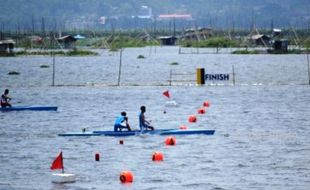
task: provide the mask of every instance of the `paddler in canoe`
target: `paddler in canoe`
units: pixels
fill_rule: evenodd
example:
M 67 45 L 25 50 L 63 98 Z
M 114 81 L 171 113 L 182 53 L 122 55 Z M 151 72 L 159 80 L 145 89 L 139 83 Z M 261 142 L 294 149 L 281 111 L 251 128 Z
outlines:
M 8 107 L 12 107 L 10 103 L 8 102 L 12 99 L 9 97 L 9 90 L 7 89 L 5 89 L 4 94 L 1 95 L 1 107 L 3 108 Z
M 114 131 L 122 131 L 122 129 L 128 129 L 126 130 L 131 131 L 130 125 L 129 125 L 128 121 L 128 117 L 125 115 L 127 115 L 126 112 L 121 112 L 121 114 L 115 121 L 114 127 Z
M 154 128 L 155 127 L 151 126 L 150 122 L 145 119 L 144 113 L 146 112 L 146 108 L 145 106 L 141 106 L 140 109 L 141 111 L 139 115 L 139 126 L 141 131 L 146 130 L 154 130 Z

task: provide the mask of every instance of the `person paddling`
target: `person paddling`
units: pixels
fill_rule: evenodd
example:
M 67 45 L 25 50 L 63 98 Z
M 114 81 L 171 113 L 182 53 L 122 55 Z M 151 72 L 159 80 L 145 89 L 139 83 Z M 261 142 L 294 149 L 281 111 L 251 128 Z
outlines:
M 129 125 L 128 121 L 128 117 L 125 115 L 127 115 L 126 112 L 121 112 L 121 116 L 118 117 L 115 121 L 114 127 L 114 131 L 122 131 L 122 129 L 128 129 L 126 130 L 131 131 L 130 125 Z
M 141 111 L 139 117 L 139 126 L 141 130 L 141 131 L 146 130 L 154 130 L 154 128 L 155 127 L 151 126 L 150 122 L 145 119 L 144 113 L 146 112 L 146 108 L 145 106 L 141 106 L 140 109 Z
M 9 97 L 9 90 L 7 89 L 5 89 L 4 94 L 1 95 L 1 107 L 5 108 L 6 107 L 12 107 L 10 103 L 8 102 L 12 99 Z

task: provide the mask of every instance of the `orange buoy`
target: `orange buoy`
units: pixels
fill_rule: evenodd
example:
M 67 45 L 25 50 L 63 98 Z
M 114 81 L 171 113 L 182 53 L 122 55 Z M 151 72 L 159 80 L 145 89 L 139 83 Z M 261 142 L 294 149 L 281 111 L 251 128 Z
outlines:
M 152 161 L 163 161 L 164 157 L 162 152 L 157 151 L 155 152 L 154 152 L 152 157 Z
M 172 145 L 170 146 L 176 145 L 176 138 L 172 136 L 170 136 L 166 138 L 165 143 L 167 145 Z
M 188 121 L 191 123 L 193 123 L 197 121 L 197 117 L 195 115 L 191 115 L 188 117 Z
M 204 108 L 199 108 L 197 111 L 198 114 L 205 114 L 206 112 Z
M 210 105 L 209 101 L 205 101 L 203 104 L 204 107 L 209 107 Z
M 97 152 L 95 155 L 95 161 L 100 161 L 100 154 Z
M 120 139 L 119 144 L 124 144 L 124 142 L 125 141 L 121 140 Z
M 179 128 L 179 129 L 184 130 L 188 129 L 188 127 L 184 125 L 181 125 Z
M 132 183 L 133 181 L 133 175 L 131 171 L 122 171 L 120 175 L 120 181 L 123 183 Z

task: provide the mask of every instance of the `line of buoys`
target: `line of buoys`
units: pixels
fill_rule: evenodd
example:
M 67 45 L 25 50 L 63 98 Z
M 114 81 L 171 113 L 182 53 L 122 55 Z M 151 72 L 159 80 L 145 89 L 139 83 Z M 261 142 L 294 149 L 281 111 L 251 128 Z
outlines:
M 153 153 L 152 157 L 152 161 L 163 161 L 164 157 L 163 153 L 158 151 L 157 151 Z
M 95 155 L 95 161 L 100 161 L 100 155 L 98 151 Z
M 188 121 L 191 123 L 193 123 L 197 122 L 197 117 L 195 115 L 191 115 L 188 117 Z
M 133 181 L 133 173 L 130 171 L 122 171 L 120 174 L 119 180 L 120 178 L 121 183 L 132 183 Z
M 176 145 L 176 138 L 172 136 L 170 136 L 166 138 L 165 143 L 167 145 L 173 146 Z
M 203 108 L 199 108 L 197 111 L 198 114 L 205 114 L 206 112 L 207 111 Z

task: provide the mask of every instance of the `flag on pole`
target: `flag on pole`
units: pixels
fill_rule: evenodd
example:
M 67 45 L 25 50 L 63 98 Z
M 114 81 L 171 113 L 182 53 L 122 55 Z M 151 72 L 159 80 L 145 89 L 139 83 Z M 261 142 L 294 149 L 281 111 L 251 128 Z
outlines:
M 170 98 L 170 95 L 168 90 L 167 90 L 163 92 L 163 95 L 167 97 L 168 98 Z
M 52 164 L 50 168 L 51 170 L 64 169 L 63 164 L 63 159 L 62 152 L 59 153 L 59 154 L 55 159 Z

